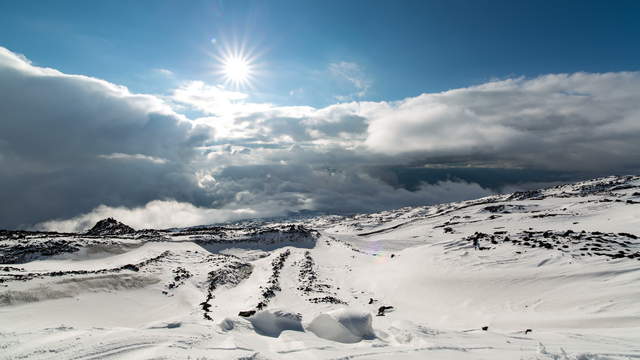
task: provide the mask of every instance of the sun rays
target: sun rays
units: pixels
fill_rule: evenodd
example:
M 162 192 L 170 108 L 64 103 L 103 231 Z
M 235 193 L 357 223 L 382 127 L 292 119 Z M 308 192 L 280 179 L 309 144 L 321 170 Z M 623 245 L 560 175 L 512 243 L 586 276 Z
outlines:
M 236 89 L 253 88 L 256 76 L 258 72 L 256 62 L 257 56 L 251 51 L 241 44 L 238 44 L 226 47 L 223 47 L 215 57 L 218 63 L 216 67 L 216 73 L 222 78 L 224 86 Z

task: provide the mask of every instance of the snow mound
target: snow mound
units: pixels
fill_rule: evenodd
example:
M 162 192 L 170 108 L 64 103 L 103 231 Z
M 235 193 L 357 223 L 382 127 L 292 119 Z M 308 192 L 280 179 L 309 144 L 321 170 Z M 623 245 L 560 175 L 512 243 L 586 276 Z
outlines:
M 302 317 L 298 314 L 277 310 L 269 310 L 265 311 L 260 311 L 248 319 L 252 324 L 256 332 L 261 335 L 273 337 L 279 337 L 282 332 L 286 330 L 304 331 L 301 322 Z
M 343 308 L 320 314 L 314 318 L 307 328 L 311 332 L 321 338 L 344 343 L 355 343 L 365 339 L 373 339 L 375 336 L 372 326 L 372 317 L 370 313 L 356 310 Z
M 229 318 L 225 318 L 223 321 L 218 324 L 222 331 L 230 331 L 234 329 L 235 327 L 235 321 Z

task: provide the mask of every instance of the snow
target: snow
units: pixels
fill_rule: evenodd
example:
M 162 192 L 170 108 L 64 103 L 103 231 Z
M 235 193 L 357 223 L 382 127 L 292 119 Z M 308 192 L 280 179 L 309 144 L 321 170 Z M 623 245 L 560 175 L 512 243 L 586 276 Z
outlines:
M 322 338 L 343 343 L 355 343 L 367 339 L 374 339 L 375 335 L 372 326 L 372 317 L 370 313 L 351 309 L 342 308 L 320 314 L 314 318 L 308 326 L 307 329 L 319 337 Z
M 523 194 L 494 196 L 472 201 L 349 216 L 327 216 L 260 225 L 236 224 L 226 227 L 212 227 L 90 236 L 80 234 L 0 233 L 0 256 L 9 263 L 0 265 L 0 359 L 120 358 L 267 359 L 425 359 L 640 359 L 640 203 L 640 177 L 610 177 Z M 382 316 L 376 316 L 382 306 L 394 307 Z M 474 250 L 472 238 L 478 238 L 481 250 Z
M 301 315 L 290 313 L 280 310 L 271 310 L 267 311 L 261 311 L 250 317 L 249 320 L 258 334 L 278 338 L 282 332 L 286 330 L 295 331 L 304 331 L 301 322 Z

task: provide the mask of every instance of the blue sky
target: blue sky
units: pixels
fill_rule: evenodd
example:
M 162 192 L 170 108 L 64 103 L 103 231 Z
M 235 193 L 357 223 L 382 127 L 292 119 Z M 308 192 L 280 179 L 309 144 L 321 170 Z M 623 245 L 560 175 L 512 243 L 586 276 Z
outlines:
M 137 228 L 184 226 L 303 213 L 355 213 L 464 200 L 497 193 L 528 189 L 597 176 L 640 173 L 640 1 L 145 1 L 0 1 L 0 227 L 83 231 L 101 218 L 113 216 Z
M 234 46 L 242 42 L 256 54 L 261 71 L 248 95 L 252 101 L 289 105 L 327 106 L 338 98 L 362 100 L 397 100 L 427 92 L 437 92 L 486 82 L 493 79 L 522 76 L 531 77 L 547 73 L 599 72 L 638 70 L 640 47 L 632 44 L 640 35 L 640 2 L 634 1 L 183 1 L 61 1 L 0 1 L 0 44 L 18 53 L 26 54 L 34 64 L 55 68 L 67 73 L 85 74 L 127 86 L 135 92 L 164 94 L 182 81 L 200 80 L 210 84 L 220 84 L 220 76 L 211 71 L 217 60 L 211 57 L 223 44 Z M 367 84 L 363 96 L 352 96 L 358 91 L 350 81 L 335 76 L 328 71 L 330 64 L 346 63 L 358 65 L 358 76 Z M 170 78 L 153 70 L 166 68 L 175 74 Z

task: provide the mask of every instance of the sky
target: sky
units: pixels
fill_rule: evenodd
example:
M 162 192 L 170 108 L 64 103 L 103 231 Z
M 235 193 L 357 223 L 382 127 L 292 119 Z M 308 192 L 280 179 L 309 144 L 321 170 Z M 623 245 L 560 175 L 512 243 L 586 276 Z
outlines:
M 640 37 L 640 3 L 636 1 L 303 1 L 60 1 L 0 1 L 0 199 L 0 228 L 29 228 L 65 231 L 82 231 L 102 217 L 115 216 L 135 227 L 178 227 L 262 217 L 315 213 L 353 213 L 453 201 L 615 173 L 638 173 L 640 154 L 640 48 L 633 40 Z

